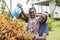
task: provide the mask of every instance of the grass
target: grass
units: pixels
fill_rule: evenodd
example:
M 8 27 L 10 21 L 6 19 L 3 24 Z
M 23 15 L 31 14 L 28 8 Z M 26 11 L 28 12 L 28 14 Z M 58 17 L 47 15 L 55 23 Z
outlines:
M 55 21 L 53 26 L 53 30 L 49 32 L 49 34 L 47 38 L 47 40 L 60 40 L 60 21 Z

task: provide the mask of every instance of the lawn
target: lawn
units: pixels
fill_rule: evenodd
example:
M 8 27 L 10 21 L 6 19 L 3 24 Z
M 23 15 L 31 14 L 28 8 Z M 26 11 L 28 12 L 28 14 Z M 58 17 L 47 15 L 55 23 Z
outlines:
M 60 21 L 55 21 L 53 26 L 53 30 L 51 31 L 49 31 L 49 36 L 48 34 L 47 40 L 60 40 Z

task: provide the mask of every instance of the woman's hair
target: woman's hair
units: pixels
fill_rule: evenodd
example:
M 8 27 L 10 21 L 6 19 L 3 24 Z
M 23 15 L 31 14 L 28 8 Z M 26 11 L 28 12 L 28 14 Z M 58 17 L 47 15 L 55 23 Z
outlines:
M 49 16 L 50 18 L 50 13 Z
M 33 7 L 29 9 L 29 13 L 30 11 L 30 10 L 34 9 L 36 13 L 36 9 Z

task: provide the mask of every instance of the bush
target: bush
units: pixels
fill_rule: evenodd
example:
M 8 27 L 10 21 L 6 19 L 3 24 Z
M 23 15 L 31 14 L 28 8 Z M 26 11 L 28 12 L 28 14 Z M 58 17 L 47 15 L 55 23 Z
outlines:
M 60 20 L 60 18 L 53 18 L 56 20 Z
M 53 25 L 54 19 L 51 19 L 51 18 L 47 20 L 49 31 L 51 31 L 53 27 L 54 23 Z

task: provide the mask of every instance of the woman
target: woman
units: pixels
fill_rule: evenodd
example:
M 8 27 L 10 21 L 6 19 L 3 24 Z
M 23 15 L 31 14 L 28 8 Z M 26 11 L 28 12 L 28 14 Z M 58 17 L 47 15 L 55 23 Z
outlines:
M 42 14 L 39 19 L 40 25 L 39 29 L 38 30 L 39 37 L 35 38 L 38 40 L 46 40 L 46 38 L 48 34 L 48 27 L 46 22 L 47 20 L 47 15 L 43 14 Z

